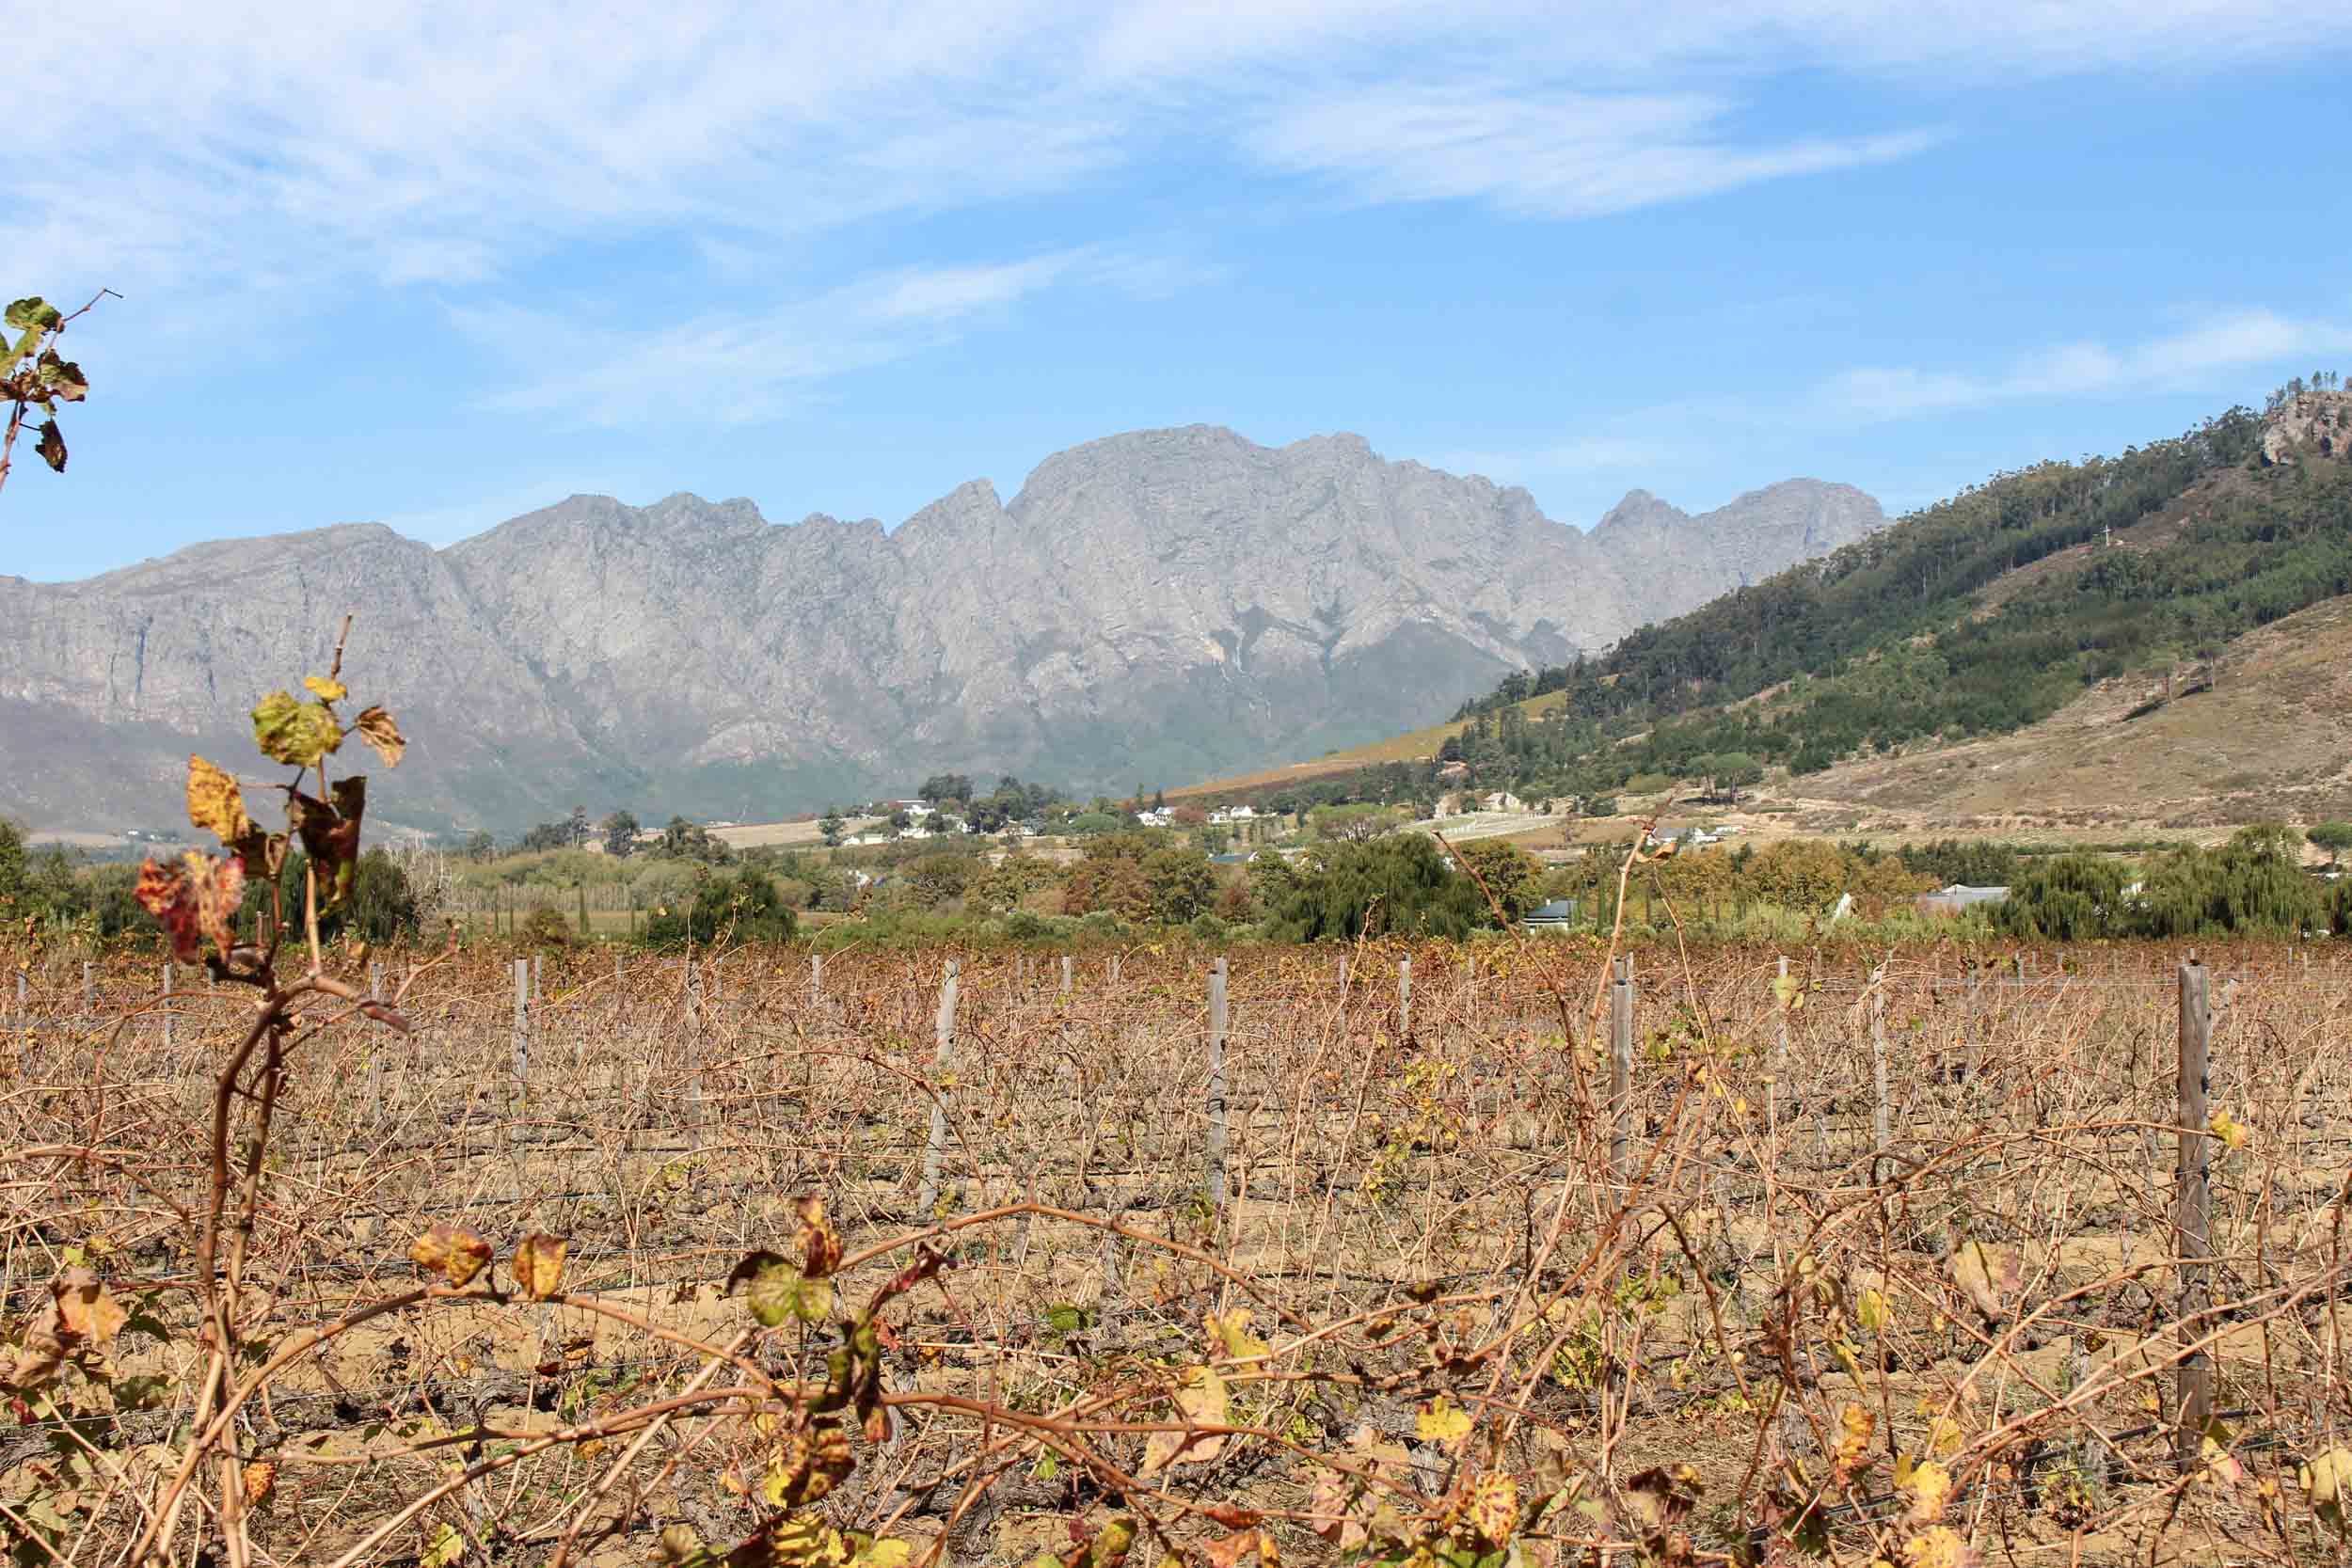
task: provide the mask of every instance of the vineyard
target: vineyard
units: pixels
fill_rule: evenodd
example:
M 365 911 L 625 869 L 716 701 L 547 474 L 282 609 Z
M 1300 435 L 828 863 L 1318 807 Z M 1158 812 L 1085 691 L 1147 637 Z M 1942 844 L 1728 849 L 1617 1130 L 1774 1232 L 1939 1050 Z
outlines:
M 2280 948 L 2209 955 L 2210 1120 L 2182 1129 L 2177 951 L 1974 963 L 1949 948 L 1878 954 L 1645 949 L 1618 987 L 1597 944 L 1508 946 L 903 956 L 725 950 L 685 957 L 329 952 L 273 1074 L 252 1052 L 255 996 L 181 966 L 167 999 L 155 960 L 21 953 L 6 1076 L 6 1388 L 17 1425 L 0 1425 L 0 1522 L 20 1561 L 356 1563 L 1029 1560 L 1565 1562 L 1620 1553 L 1656 1560 L 2314 1560 L 2342 1551 L 2346 1427 L 2343 1209 L 2351 1142 L 2342 973 Z M 2210 1173 L 2210 1243 L 2185 1247 L 2175 1169 L 2183 1138 Z M 2184 1427 L 2181 1393 L 2210 1386 L 2210 1421 Z

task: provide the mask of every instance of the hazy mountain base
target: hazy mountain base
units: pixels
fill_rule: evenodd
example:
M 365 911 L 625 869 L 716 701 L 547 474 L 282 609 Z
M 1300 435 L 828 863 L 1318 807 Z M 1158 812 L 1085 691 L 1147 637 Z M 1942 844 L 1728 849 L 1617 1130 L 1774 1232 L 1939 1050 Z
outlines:
M 186 752 L 237 735 L 256 696 L 323 668 L 345 610 L 358 611 L 350 656 L 375 673 L 415 739 L 399 811 L 414 824 L 517 826 L 583 804 L 702 816 L 771 816 L 838 798 L 903 789 L 936 768 L 1053 777 L 1081 788 L 1166 784 L 1368 737 L 1438 717 L 1511 669 L 1560 659 L 1883 525 L 1877 504 L 1851 487 L 1789 481 L 1696 519 L 1638 496 L 1589 534 L 1549 521 L 1525 492 L 1376 457 L 1359 437 L 1318 437 L 1269 450 L 1216 428 L 1118 436 L 1048 458 L 1009 504 L 984 481 L 963 485 L 894 531 L 821 515 L 773 527 L 749 503 L 678 496 L 644 509 L 581 496 L 439 552 L 371 524 L 207 546 L 80 583 L 43 586 L 0 578 L 0 694 L 22 705 L 0 754 L 0 806 L 40 827 L 121 828 L 172 817 Z

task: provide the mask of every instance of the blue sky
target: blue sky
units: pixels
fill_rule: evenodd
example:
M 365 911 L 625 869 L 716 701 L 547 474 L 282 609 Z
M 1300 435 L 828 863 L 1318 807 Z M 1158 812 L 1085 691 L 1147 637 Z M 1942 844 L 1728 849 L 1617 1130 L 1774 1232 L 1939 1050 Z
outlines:
M 81 112 L 10 165 L 21 292 L 75 304 L 103 283 L 119 291 L 69 335 L 94 393 L 62 421 L 74 457 L 61 479 L 23 451 L 0 502 L 0 573 L 70 578 L 211 538 L 371 519 L 444 544 L 574 491 L 752 497 L 769 517 L 904 515 L 970 477 L 1010 494 L 1049 451 L 1120 429 L 1213 420 L 1267 443 L 1351 429 L 1384 453 L 1527 485 L 1552 517 L 1586 525 L 1634 485 L 1696 510 L 1791 474 L 1857 483 L 1899 510 L 2014 466 L 2171 435 L 2298 372 L 2352 363 L 2345 7 L 2105 0 L 1883 7 L 1836 0 L 1531 6 L 1325 0 L 1073 6 L 1036 0 L 632 8 L 98 4 L 43 55 L 44 96 Z

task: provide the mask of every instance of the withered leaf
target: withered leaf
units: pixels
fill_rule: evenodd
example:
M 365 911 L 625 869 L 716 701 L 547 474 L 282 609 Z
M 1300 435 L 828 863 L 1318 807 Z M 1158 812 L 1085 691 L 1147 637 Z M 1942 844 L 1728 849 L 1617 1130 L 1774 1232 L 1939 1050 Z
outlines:
M 194 827 L 215 833 L 227 847 L 234 848 L 253 829 L 234 777 L 199 755 L 190 754 L 186 785 L 186 801 L 189 817 Z
M 321 880 L 322 911 L 337 907 L 350 894 L 359 851 L 361 821 L 365 807 L 366 776 L 354 775 L 335 781 L 331 790 L 332 806 L 298 790 L 288 789 L 288 816 Z
M 383 759 L 387 767 L 397 767 L 405 752 L 405 742 L 391 715 L 379 705 L 363 709 L 355 719 L 355 726 L 362 737 Z
M 794 1243 L 803 1257 L 803 1272 L 811 1278 L 822 1278 L 831 1275 L 838 1265 L 842 1255 L 842 1244 L 837 1232 L 828 1218 L 823 1195 L 811 1193 L 803 1196 L 797 1202 L 798 1225 Z
M 516 1246 L 510 1265 L 516 1286 L 527 1298 L 533 1301 L 545 1300 L 559 1290 L 567 1243 L 564 1240 L 539 1232 L 532 1232 L 522 1239 Z
M 1211 1367 L 1198 1366 L 1181 1369 L 1174 1399 L 1175 1414 L 1190 1426 L 1222 1426 L 1228 1424 L 1230 1409 L 1227 1386 L 1222 1377 Z M 1214 1460 L 1226 1445 L 1226 1434 L 1180 1431 L 1152 1433 L 1148 1439 L 1139 1473 L 1148 1476 L 1160 1472 L 1174 1464 L 1200 1464 Z
M 469 1229 L 437 1222 L 416 1239 L 409 1251 L 410 1259 L 424 1270 L 441 1275 L 452 1286 L 463 1288 L 491 1260 L 494 1252 L 489 1243 Z
M 225 956 L 234 944 L 234 921 L 244 895 L 243 861 L 234 857 L 225 860 L 197 851 L 186 851 L 177 864 L 150 860 L 143 863 L 134 891 L 135 899 L 163 926 L 178 961 L 195 963 L 202 958 L 207 941 L 215 943 Z

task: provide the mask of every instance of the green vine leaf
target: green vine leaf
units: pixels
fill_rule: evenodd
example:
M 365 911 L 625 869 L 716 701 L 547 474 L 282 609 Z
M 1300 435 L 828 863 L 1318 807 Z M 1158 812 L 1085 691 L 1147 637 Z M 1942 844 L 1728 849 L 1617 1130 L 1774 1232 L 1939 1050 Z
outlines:
M 256 745 L 273 761 L 303 768 L 316 767 L 322 758 L 339 749 L 343 732 L 331 712 L 322 702 L 302 703 L 283 689 L 267 694 L 251 711 Z

